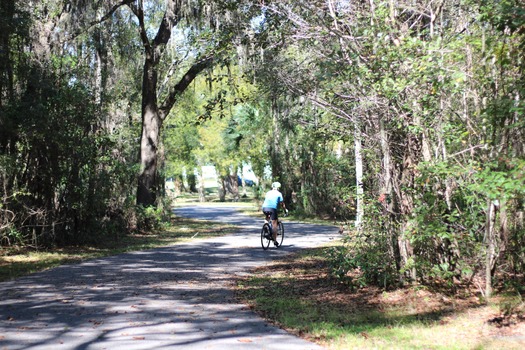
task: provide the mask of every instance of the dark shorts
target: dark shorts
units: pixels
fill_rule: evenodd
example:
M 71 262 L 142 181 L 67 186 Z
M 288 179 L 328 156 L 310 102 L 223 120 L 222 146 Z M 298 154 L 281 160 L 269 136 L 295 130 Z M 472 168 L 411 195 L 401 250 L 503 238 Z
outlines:
M 271 220 L 276 220 L 278 219 L 277 212 L 278 212 L 277 209 L 271 208 L 262 208 L 263 213 L 266 215 L 266 213 L 270 213 L 271 217 L 270 215 Z

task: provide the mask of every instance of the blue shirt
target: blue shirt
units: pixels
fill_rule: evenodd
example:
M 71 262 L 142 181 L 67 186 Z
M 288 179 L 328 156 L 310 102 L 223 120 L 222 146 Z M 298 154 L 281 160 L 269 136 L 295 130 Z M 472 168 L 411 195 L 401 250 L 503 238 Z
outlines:
M 269 208 L 278 209 L 279 204 L 283 201 L 283 197 L 281 193 L 277 190 L 272 190 L 268 192 L 267 191 L 264 202 L 262 206 L 264 208 Z

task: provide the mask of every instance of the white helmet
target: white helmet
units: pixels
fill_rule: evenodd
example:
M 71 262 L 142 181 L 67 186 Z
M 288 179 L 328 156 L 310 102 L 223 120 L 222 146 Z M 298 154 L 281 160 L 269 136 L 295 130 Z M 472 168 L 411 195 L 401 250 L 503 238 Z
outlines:
M 272 189 L 278 189 L 282 186 L 281 185 L 279 182 L 274 182 L 273 184 L 272 182 Z

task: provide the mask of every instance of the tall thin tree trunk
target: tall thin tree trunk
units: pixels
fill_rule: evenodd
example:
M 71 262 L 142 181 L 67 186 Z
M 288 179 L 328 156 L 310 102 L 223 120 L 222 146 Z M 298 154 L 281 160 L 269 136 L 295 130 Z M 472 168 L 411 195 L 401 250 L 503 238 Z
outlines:
M 3 104 L 2 96 L 7 96 L 8 101 L 13 99 L 13 86 L 14 82 L 13 67 L 10 55 L 10 41 L 11 31 L 9 26 L 0 25 L 0 71 L 2 84 L 0 82 L 0 108 Z M 14 15 L 15 5 L 13 0 L 2 0 L 0 7 L 0 12 L 4 15 L 3 22 L 5 19 L 5 23 L 11 22 Z
M 271 167 L 273 180 L 280 179 L 282 176 L 282 170 L 281 157 L 282 157 L 280 141 L 281 141 L 281 129 L 279 126 L 279 116 L 280 112 L 278 104 L 277 98 L 272 99 L 271 115 L 272 113 L 272 126 L 271 135 L 268 137 L 272 140 L 270 156 L 271 158 Z
M 198 173 L 199 183 L 198 191 L 199 195 L 199 202 L 205 202 L 206 200 L 205 192 L 204 179 L 202 168 L 201 169 L 201 170 L 199 174 Z
M 496 249 L 494 228 L 495 216 L 495 206 L 493 201 L 489 199 L 487 206 L 486 220 L 485 235 L 486 250 L 485 283 L 485 297 L 490 298 L 492 294 L 493 289 L 492 284 L 492 276 L 493 266 L 496 256 L 495 247 Z
M 219 201 L 221 202 L 225 202 L 226 198 L 226 190 L 225 177 L 219 172 L 217 180 L 218 187 Z
M 359 121 L 354 122 L 354 148 L 355 152 L 356 192 L 356 197 L 357 201 L 356 206 L 356 216 L 355 225 L 356 229 L 360 230 L 361 228 L 364 214 L 363 203 L 363 171 L 362 148 L 362 140 L 361 127 Z
M 391 164 L 390 149 L 388 141 L 388 137 L 385 128 L 383 118 L 380 121 L 380 139 L 382 155 L 383 163 L 383 182 L 381 191 L 387 198 L 392 196 L 392 181 Z

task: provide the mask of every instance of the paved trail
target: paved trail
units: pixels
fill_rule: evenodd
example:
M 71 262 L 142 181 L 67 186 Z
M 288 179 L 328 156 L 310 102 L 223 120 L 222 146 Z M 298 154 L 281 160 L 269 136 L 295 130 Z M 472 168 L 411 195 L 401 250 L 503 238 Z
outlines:
M 337 229 L 329 226 L 309 225 L 286 222 L 284 246 L 263 251 L 260 245 L 260 220 L 238 214 L 233 207 L 189 207 L 176 209 L 177 215 L 231 223 L 243 227 L 242 231 L 229 236 L 196 241 L 190 243 L 92 260 L 74 265 L 67 265 L 0 284 L 0 349 L 127 349 L 287 349 L 322 349 L 316 345 L 305 341 L 267 324 L 244 305 L 234 300 L 231 286 L 232 276 L 247 273 L 250 268 L 263 265 L 290 252 L 318 245 L 338 237 Z

